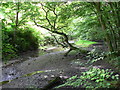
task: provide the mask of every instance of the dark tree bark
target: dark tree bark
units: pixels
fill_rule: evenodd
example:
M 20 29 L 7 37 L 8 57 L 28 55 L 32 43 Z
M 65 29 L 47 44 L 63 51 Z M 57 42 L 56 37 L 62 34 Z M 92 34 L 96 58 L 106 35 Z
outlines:
M 69 40 L 67 35 L 64 33 L 56 31 L 53 31 L 48 28 L 37 24 L 35 20 L 34 21 L 35 25 L 36 25 L 45 29 L 51 32 L 52 33 L 53 33 L 63 36 L 67 45 L 70 49 L 68 51 L 65 55 L 66 56 L 70 53 L 68 52 L 72 52 L 71 51 L 79 48 L 75 47 L 71 44 L 70 44 L 68 40 Z M 62 46 L 63 46 L 63 45 L 62 44 Z
M 97 13 L 98 19 L 101 25 L 103 31 L 106 32 L 108 32 L 106 30 L 106 26 L 105 22 L 103 18 L 103 16 L 101 12 L 101 2 L 94 2 L 93 5 L 95 6 Z M 110 39 L 110 37 L 108 33 L 106 33 L 106 36 L 105 36 L 107 44 L 109 51 L 113 51 L 112 43 Z
M 16 36 L 16 32 L 18 28 L 18 23 L 19 11 L 19 2 L 17 3 L 16 4 L 17 9 L 16 13 L 15 22 L 14 33 L 13 42 L 15 46 Z
M 56 40 L 57 44 L 61 45 L 63 48 L 67 46 L 66 45 L 61 43 L 62 42 L 59 42 L 57 38 L 54 36 L 56 35 L 54 35 L 51 33 L 50 33 L 54 38 Z
M 56 13 L 56 9 L 55 6 L 52 10 L 53 14 L 54 12 L 55 18 L 52 25 L 52 22 L 51 24 L 49 17 L 48 19 L 48 14 L 50 10 L 51 12 L 51 9 L 47 8 L 49 10 L 45 10 L 44 6 L 45 5 L 41 4 L 42 8 L 45 13 L 45 17 L 50 27 L 51 28 L 47 28 L 47 27 L 42 25 L 38 25 L 35 19 L 35 17 L 33 20 L 35 24 L 36 25 L 49 31 L 52 33 L 54 33 L 62 36 L 63 38 L 64 36 L 64 40 L 67 45 L 67 47 L 71 48 L 69 50 L 65 55 L 65 56 L 68 55 L 69 52 L 73 50 L 78 49 L 78 48 L 73 46 L 73 45 L 69 43 L 69 40 L 68 35 L 67 35 L 64 33 L 57 30 L 59 30 L 64 28 L 65 26 L 60 27 L 62 28 L 58 28 L 56 27 L 58 16 Z M 62 46 L 63 46 L 63 45 L 62 44 Z M 64 46 L 65 46 L 65 45 L 64 44 Z
M 107 55 L 108 60 L 112 60 L 113 61 L 114 59 L 118 60 L 117 64 L 118 62 L 117 67 L 119 67 L 120 69 L 120 62 L 118 57 L 120 56 L 120 12 L 118 11 L 120 8 L 120 2 L 113 2 L 105 3 L 107 4 L 103 7 L 102 5 L 105 5 L 100 2 L 95 2 L 91 4 L 95 5 L 94 6 L 96 10 L 97 14 L 97 16 L 101 25 L 103 32 L 107 33 L 106 34 L 105 36 L 106 38 L 106 42 L 109 49 L 109 53 L 110 52 L 112 53 Z M 109 10 L 106 10 L 107 9 Z

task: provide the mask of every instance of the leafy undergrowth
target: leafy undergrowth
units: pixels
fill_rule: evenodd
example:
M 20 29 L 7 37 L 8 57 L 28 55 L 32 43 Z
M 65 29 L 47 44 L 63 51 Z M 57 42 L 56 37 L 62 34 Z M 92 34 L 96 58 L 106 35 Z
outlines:
M 67 79 L 67 82 L 57 87 L 58 88 L 65 86 L 69 86 L 76 87 L 82 86 L 84 88 L 93 88 L 94 90 L 100 88 L 118 88 L 119 86 L 118 81 L 119 83 L 119 75 L 117 74 L 114 75 L 114 72 L 112 70 L 108 69 L 104 70 L 105 69 L 93 68 L 89 69 L 88 71 L 84 72 L 83 71 L 81 76 L 77 76 L 77 75 L 70 77 L 72 78 Z
M 82 47 L 87 47 L 93 44 L 94 44 L 98 43 L 96 42 L 85 40 L 80 40 L 74 43 L 77 45 L 80 45 Z
M 78 61 L 77 64 L 81 65 L 79 66 L 84 66 L 85 68 L 85 65 L 88 69 L 87 71 L 83 72 L 82 72 L 80 76 L 76 75 L 71 77 L 72 78 L 67 79 L 67 81 L 63 84 L 56 87 L 57 88 L 65 87 L 68 86 L 66 87 L 71 86 L 76 88 L 83 87 L 81 88 L 91 89 L 95 90 L 101 88 L 120 88 L 120 77 L 119 73 L 117 73 L 111 69 L 105 68 L 93 67 L 93 64 L 97 62 L 97 61 L 104 60 L 105 58 L 105 53 L 102 53 L 100 54 L 96 52 L 94 51 L 96 50 L 89 52 L 87 56 L 89 59 L 86 63 L 82 63 L 80 60 L 78 64 Z
M 28 26 L 20 28 L 16 31 L 16 32 L 14 36 L 14 28 L 6 26 L 7 27 L 2 28 L 2 39 L 3 43 L 2 48 L 2 59 L 3 63 L 5 60 L 6 62 L 13 58 L 17 57 L 19 54 L 20 53 L 21 53 L 31 50 L 37 50 L 39 46 L 39 40 L 41 40 L 40 33 L 33 28 Z

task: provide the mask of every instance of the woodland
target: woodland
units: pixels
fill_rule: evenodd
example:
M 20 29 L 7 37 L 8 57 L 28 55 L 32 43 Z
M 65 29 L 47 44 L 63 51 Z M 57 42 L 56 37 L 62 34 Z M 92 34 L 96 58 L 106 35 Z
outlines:
M 102 88 L 113 89 L 113 88 L 117 90 L 120 88 L 120 27 L 120 2 L 81 2 L 77 1 L 69 2 L 71 1 L 65 2 L 5 2 L 3 1 L 0 5 L 0 12 L 1 28 L 2 38 L 1 36 L 2 42 L 1 47 L 2 58 L 1 60 L 3 64 L 2 68 L 3 72 L 3 77 L 0 81 L 0 85 L 4 88 L 31 88 L 37 90 L 49 90 L 53 89 L 57 90 L 71 90 L 69 89 L 78 90 L 81 88 L 94 90 Z

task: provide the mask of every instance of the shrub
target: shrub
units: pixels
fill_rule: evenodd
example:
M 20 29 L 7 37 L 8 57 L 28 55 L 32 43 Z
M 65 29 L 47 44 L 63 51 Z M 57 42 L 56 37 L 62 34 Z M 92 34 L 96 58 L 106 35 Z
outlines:
M 3 43 L 2 47 L 3 45 L 2 50 L 2 57 L 4 62 L 5 60 L 5 62 L 9 59 L 13 58 L 17 56 L 16 51 L 16 50 L 11 44 L 7 43 Z
M 21 52 L 24 52 L 25 51 L 38 49 L 39 45 L 40 35 L 39 37 L 40 33 L 36 31 L 32 28 L 31 28 L 28 26 L 22 28 L 18 28 L 18 29 L 15 33 L 13 27 L 7 26 L 8 27 L 3 27 L 2 30 L 2 43 L 3 41 L 2 50 L 3 60 L 7 60 L 12 58 L 14 57 Z M 15 39 L 14 37 L 15 35 Z

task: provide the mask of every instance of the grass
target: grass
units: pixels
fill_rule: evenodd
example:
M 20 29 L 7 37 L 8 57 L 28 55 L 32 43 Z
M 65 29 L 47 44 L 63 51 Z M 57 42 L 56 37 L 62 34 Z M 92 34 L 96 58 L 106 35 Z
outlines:
M 94 44 L 98 43 L 96 42 L 85 40 L 80 40 L 74 43 L 77 45 L 80 45 L 82 47 L 88 47 L 93 44 Z

